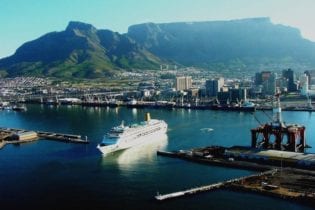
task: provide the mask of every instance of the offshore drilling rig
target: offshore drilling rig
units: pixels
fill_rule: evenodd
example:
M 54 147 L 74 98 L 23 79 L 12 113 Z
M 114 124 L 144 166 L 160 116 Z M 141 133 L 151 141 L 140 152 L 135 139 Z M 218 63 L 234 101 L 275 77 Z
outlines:
M 265 124 L 251 130 L 251 147 L 253 148 L 272 149 L 284 151 L 299 152 L 304 152 L 306 144 L 305 135 L 305 127 L 301 125 L 293 124 L 287 124 L 282 121 L 281 113 L 280 96 L 279 94 L 275 94 L 276 102 L 273 107 L 273 118 L 271 122 Z

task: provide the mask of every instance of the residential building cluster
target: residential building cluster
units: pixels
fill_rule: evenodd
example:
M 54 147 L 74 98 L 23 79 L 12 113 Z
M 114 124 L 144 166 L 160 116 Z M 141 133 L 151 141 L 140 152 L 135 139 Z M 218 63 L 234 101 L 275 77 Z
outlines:
M 19 77 L 11 79 L 0 79 L 0 97 L 7 97 L 15 96 L 28 98 L 35 97 L 57 98 L 68 97 L 88 98 L 88 100 L 98 100 L 108 98 L 116 98 L 127 101 L 133 99 L 151 101 L 166 101 L 186 103 L 209 102 L 221 104 L 240 104 L 245 102 L 249 99 L 264 99 L 279 93 L 286 94 L 293 93 L 308 97 L 315 95 L 315 70 L 311 70 L 300 73 L 290 69 L 285 69 L 280 72 L 263 71 L 255 73 L 251 78 L 225 78 L 217 73 L 198 70 L 192 68 L 171 70 L 167 69 L 162 72 L 127 72 L 119 76 L 124 77 L 131 77 L 126 88 L 124 87 L 112 89 L 105 87 L 78 88 L 65 85 L 67 83 L 54 83 L 50 80 L 41 78 L 31 77 Z
M 194 97 L 214 98 L 219 104 L 240 103 L 245 101 L 249 98 L 265 98 L 279 93 L 283 94 L 294 93 L 309 97 L 315 95 L 315 70 L 311 70 L 303 72 L 297 77 L 296 73 L 291 69 L 284 69 L 279 75 L 276 72 L 266 71 L 257 72 L 251 81 L 249 80 L 225 79 L 221 77 L 206 79 L 203 84 L 197 81 L 193 81 L 191 77 L 185 76 L 176 77 L 174 84 L 175 89 L 181 92 L 185 91 L 187 96 Z M 199 86 L 195 86 L 190 84 L 199 84 Z M 197 94 L 190 94 L 194 92 Z

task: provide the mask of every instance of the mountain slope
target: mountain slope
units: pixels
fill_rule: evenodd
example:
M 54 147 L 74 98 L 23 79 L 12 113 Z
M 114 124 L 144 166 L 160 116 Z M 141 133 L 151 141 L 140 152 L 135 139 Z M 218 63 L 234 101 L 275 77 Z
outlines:
M 225 65 L 234 64 L 245 69 L 248 67 L 254 67 L 258 65 L 266 65 L 298 63 L 302 65 L 314 66 L 315 60 L 315 43 L 302 38 L 299 31 L 294 28 L 286 26 L 272 24 L 269 18 L 254 18 L 241 20 L 223 21 L 196 22 L 188 23 L 175 23 L 159 24 L 149 23 L 130 26 L 128 30 L 128 35 L 139 43 L 143 45 L 150 51 L 160 57 L 165 59 L 169 59 L 188 66 L 195 65 L 197 66 L 210 67 L 214 64 L 221 64 Z
M 119 33 L 115 33 L 109 30 L 101 30 L 97 33 L 100 40 L 100 44 L 107 50 L 106 54 L 110 59 L 112 63 L 119 67 L 124 69 L 128 69 L 131 67 L 140 69 L 144 68 L 155 69 L 159 67 L 160 59 L 155 56 L 137 44 L 131 39 L 125 35 L 120 35 Z
M 37 75 L 64 77 L 78 77 L 89 78 L 104 77 L 112 75 L 118 71 L 132 69 L 159 69 L 160 64 L 169 63 L 185 66 L 195 66 L 217 71 L 223 71 L 227 72 L 238 71 L 279 70 L 283 68 L 293 68 L 299 70 L 315 68 L 315 43 L 303 38 L 298 29 L 286 26 L 273 24 L 267 17 L 226 21 L 215 21 L 183 23 L 167 23 L 163 24 L 147 23 L 130 26 L 127 34 L 121 34 L 108 30 L 98 30 L 89 24 L 78 22 L 70 22 L 65 31 L 49 33 L 35 40 L 26 43 L 17 49 L 14 55 L 0 60 L 0 76 Z
M 0 69 L 8 72 L 10 76 L 25 75 L 41 75 L 61 77 L 82 77 L 89 78 L 102 77 L 110 75 L 121 68 L 129 69 L 132 68 L 158 68 L 160 60 L 156 57 L 139 46 L 132 40 L 126 36 L 107 30 L 98 30 L 89 24 L 77 22 L 70 22 L 65 31 L 49 33 L 33 41 L 25 43 L 19 48 L 13 56 L 0 60 Z

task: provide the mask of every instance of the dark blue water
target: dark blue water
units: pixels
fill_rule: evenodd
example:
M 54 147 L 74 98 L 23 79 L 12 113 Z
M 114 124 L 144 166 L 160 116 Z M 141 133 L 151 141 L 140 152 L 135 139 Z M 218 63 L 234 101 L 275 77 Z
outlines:
M 193 110 L 153 110 L 118 108 L 86 108 L 78 106 L 64 106 L 54 107 L 34 105 L 30 105 L 27 112 L 20 112 L 0 111 L 0 126 L 26 129 L 78 134 L 89 137 L 91 143 L 87 145 L 72 144 L 45 140 L 19 145 L 9 145 L 0 150 L 0 209 L 149 209 L 295 209 L 312 209 L 307 207 L 284 200 L 246 193 L 240 193 L 221 190 L 199 194 L 195 196 L 176 199 L 160 203 L 152 199 L 157 192 L 166 193 L 246 175 L 255 173 L 250 171 L 208 166 L 165 157 L 156 156 L 156 149 L 172 150 L 185 149 L 210 145 L 221 145 L 226 146 L 250 144 L 250 128 L 259 126 L 252 114 L 248 113 Z M 170 127 L 166 137 L 150 144 L 130 149 L 104 158 L 95 147 L 101 140 L 104 133 L 123 120 L 127 123 L 142 121 L 147 110 L 151 112 L 151 117 L 165 120 Z M 315 137 L 314 131 L 315 123 L 315 115 L 307 112 L 284 112 L 283 117 L 286 122 L 300 123 L 306 126 L 307 144 L 314 146 L 309 152 L 315 152 Z M 268 117 L 262 112 L 257 112 L 256 116 L 262 122 L 269 121 Z M 214 131 L 207 132 L 204 128 L 212 128 Z

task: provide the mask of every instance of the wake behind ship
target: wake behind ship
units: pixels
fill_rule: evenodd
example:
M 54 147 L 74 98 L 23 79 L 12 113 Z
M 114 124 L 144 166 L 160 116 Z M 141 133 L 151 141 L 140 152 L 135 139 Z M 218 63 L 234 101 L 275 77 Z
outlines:
M 164 120 L 151 119 L 149 113 L 146 113 L 146 119 L 138 124 L 133 124 L 125 126 L 123 122 L 118 126 L 113 127 L 108 133 L 104 135 L 104 137 L 102 141 L 97 147 L 104 155 L 120 150 L 126 149 L 134 146 L 148 142 L 165 134 L 167 130 L 167 125 Z

